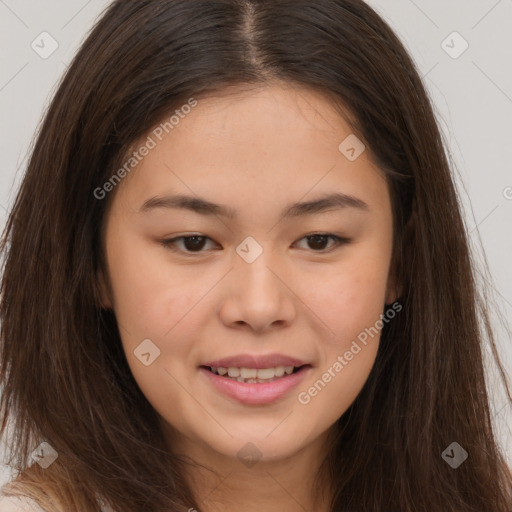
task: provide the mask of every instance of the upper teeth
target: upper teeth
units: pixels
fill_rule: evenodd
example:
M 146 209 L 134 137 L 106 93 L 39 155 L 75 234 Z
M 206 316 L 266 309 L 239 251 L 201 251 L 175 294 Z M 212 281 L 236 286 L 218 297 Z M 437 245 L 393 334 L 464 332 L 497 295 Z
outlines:
M 230 377 L 236 378 L 240 377 L 244 379 L 271 379 L 275 377 L 282 377 L 285 373 L 290 374 L 293 372 L 294 366 L 279 366 L 277 367 L 260 369 L 231 367 L 227 368 L 223 367 L 211 367 L 211 371 L 222 376 L 227 374 Z

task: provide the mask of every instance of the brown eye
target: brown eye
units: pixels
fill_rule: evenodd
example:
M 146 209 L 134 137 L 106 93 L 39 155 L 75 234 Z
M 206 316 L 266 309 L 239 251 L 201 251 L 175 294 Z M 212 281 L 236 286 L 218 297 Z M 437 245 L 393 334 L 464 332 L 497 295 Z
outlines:
M 300 240 L 307 240 L 307 249 L 311 249 L 315 252 L 328 252 L 336 247 L 350 242 L 349 239 L 340 237 L 329 233 L 324 234 L 322 233 L 316 233 L 304 237 Z M 329 247 L 327 247 L 329 239 L 334 240 L 334 243 Z
M 191 251 L 195 251 L 200 250 L 204 247 L 205 243 L 206 237 L 198 236 L 193 236 L 191 237 L 183 237 L 184 245 L 187 250 Z
M 323 250 L 325 249 L 328 242 L 329 237 L 325 235 L 313 235 L 307 237 L 310 247 L 316 250 Z
M 172 250 L 176 252 L 191 253 L 200 253 L 205 251 L 201 250 L 204 248 L 207 241 L 210 240 L 208 237 L 199 235 L 193 235 L 191 236 L 183 236 L 161 241 L 163 246 Z M 178 243 L 181 243 L 181 247 L 178 247 Z

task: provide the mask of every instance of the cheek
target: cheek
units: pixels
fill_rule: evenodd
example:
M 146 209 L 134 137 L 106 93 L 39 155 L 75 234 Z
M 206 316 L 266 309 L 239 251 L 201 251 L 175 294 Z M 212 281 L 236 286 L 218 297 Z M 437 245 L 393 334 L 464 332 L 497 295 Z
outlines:
M 312 432 L 323 429 L 332 425 L 346 412 L 360 393 L 368 378 L 374 363 L 378 347 L 378 334 L 373 341 L 365 346 L 358 342 L 348 344 L 347 350 L 342 349 L 328 354 L 326 364 L 317 371 L 313 378 L 300 389 L 297 395 L 298 412 L 313 423 L 309 427 Z M 351 353 L 350 360 L 346 356 Z
M 118 321 L 133 337 L 162 337 L 173 328 L 207 290 L 208 283 L 194 277 L 182 267 L 170 265 L 166 262 L 165 249 L 138 242 L 132 244 L 120 242 L 113 245 L 110 255 L 110 273 L 114 297 L 114 307 Z
M 330 277 L 310 295 L 311 303 L 329 329 L 330 334 L 318 346 L 322 361 L 312 377 L 299 391 L 297 399 L 308 415 L 315 418 L 315 425 L 325 425 L 334 423 L 351 405 L 365 384 L 375 361 L 378 349 L 381 331 L 388 271 L 387 259 L 362 258 L 346 264 L 344 271 Z
M 153 402 L 165 397 L 166 402 L 179 386 L 172 376 L 176 376 L 178 380 L 182 380 L 184 368 L 188 368 L 189 362 L 197 359 L 196 349 L 189 341 L 197 338 L 194 331 L 201 330 L 200 313 L 204 305 L 201 298 L 208 294 L 212 282 L 189 272 L 184 268 L 166 263 L 165 251 L 144 244 L 124 242 L 130 238 L 126 238 L 110 245 L 109 268 L 113 292 L 114 311 L 119 325 L 122 343 L 132 373 L 143 393 Z M 139 350 L 143 342 L 148 349 Z M 150 356 L 140 357 L 148 352 Z
M 323 312 L 323 317 L 330 328 L 335 333 L 318 344 L 321 362 L 309 381 L 299 391 L 297 398 L 303 413 L 314 419 L 312 429 L 327 425 L 331 425 L 343 415 L 357 397 L 367 380 L 376 359 L 382 327 L 383 301 L 386 279 L 378 281 L 370 277 L 363 279 L 353 274 L 350 278 L 345 277 L 336 282 L 343 287 L 341 292 L 323 297 L 324 303 L 319 305 L 319 310 Z
M 329 338 L 330 343 L 337 344 L 342 348 L 349 340 L 354 339 L 361 331 L 375 323 L 384 309 L 388 274 L 388 266 L 386 257 L 379 261 L 374 258 L 362 258 L 346 262 L 341 271 L 321 280 L 317 275 L 316 286 L 311 286 L 311 292 L 307 294 L 309 304 L 323 321 L 328 328 Z

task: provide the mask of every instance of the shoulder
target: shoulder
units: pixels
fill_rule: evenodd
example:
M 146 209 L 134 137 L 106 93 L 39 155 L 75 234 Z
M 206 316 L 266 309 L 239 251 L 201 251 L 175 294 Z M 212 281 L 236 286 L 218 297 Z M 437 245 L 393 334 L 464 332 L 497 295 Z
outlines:
M 27 496 L 13 495 L 7 495 L 3 493 L 3 489 L 0 489 L 0 512 L 48 512 L 40 506 L 32 499 Z M 114 512 L 114 510 L 102 500 L 97 500 L 102 512 Z
M 27 486 L 14 481 L 6 484 L 0 488 L 0 512 L 47 512 L 51 511 L 62 510 L 62 508 L 57 506 L 46 497 L 44 508 L 29 496 L 30 492 L 27 492 Z M 115 512 L 104 500 L 97 496 L 96 500 L 102 512 Z
M 15 496 L 9 496 L 5 495 L 0 492 L 0 512 L 45 512 L 35 501 L 27 497 Z
M 34 499 L 30 497 L 32 493 L 30 492 L 29 487 L 24 484 L 19 478 L 15 478 L 15 479 L 4 484 L 0 488 L 0 512 L 47 512 Z

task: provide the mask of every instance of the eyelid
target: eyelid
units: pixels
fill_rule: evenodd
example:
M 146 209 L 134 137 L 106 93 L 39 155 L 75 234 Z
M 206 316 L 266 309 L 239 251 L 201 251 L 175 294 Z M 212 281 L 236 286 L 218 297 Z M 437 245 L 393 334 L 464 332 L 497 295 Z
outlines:
M 352 239 L 334 234 L 330 232 L 320 232 L 316 231 L 302 236 L 296 241 L 300 241 L 315 236 L 322 236 L 333 239 L 335 242 L 330 249 L 315 250 L 305 249 L 309 252 L 320 255 L 324 254 L 328 254 L 338 248 L 351 242 Z M 160 243 L 167 249 L 191 257 L 199 256 L 207 251 L 201 250 L 196 252 L 177 249 L 173 245 L 178 241 L 196 237 L 205 239 L 214 242 L 213 239 L 205 235 L 198 233 L 192 233 L 194 234 L 182 235 L 168 239 L 161 240 Z
M 332 238 L 335 242 L 331 248 L 329 249 L 314 251 L 316 250 L 307 250 L 314 254 L 327 254 L 337 249 L 338 248 L 351 242 L 351 238 L 341 236 L 328 232 L 313 232 L 305 235 L 297 240 L 299 241 L 315 236 L 323 236 L 328 238 Z
M 198 251 L 197 252 L 180 250 L 175 248 L 174 244 L 178 241 L 196 237 L 201 238 L 212 241 L 214 240 L 209 237 L 198 233 L 193 233 L 195 234 L 182 235 L 168 239 L 164 239 L 159 242 L 167 249 L 188 256 L 198 256 L 205 252 L 204 250 Z

